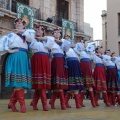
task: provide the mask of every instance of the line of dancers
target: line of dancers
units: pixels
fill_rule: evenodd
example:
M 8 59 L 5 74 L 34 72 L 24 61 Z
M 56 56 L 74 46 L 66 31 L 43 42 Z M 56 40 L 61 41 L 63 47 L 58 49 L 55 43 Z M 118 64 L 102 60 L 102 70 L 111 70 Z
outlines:
M 61 109 L 64 110 L 71 107 L 69 103 L 71 96 L 74 96 L 76 108 L 86 107 L 83 102 L 86 91 L 87 89 L 89 92 L 91 103 L 93 107 L 99 106 L 98 101 L 101 92 L 103 93 L 104 103 L 109 107 L 116 104 L 116 98 L 119 105 L 120 103 L 120 97 L 119 93 L 120 87 L 120 57 L 114 56 L 108 49 L 104 55 L 101 48 L 99 45 L 96 49 L 94 45 L 88 45 L 86 48 L 83 40 L 79 41 L 75 44 L 73 44 L 71 38 L 70 40 L 70 35 L 66 34 L 64 39 L 60 40 L 61 36 L 61 31 L 57 27 L 53 32 L 51 36 L 44 36 L 45 30 L 43 26 L 41 25 L 36 26 L 36 30 L 30 29 L 26 29 L 27 24 L 27 20 L 23 18 L 16 18 L 14 22 L 16 28 L 10 33 L 1 37 L 0 40 L 0 51 L 5 51 L 9 53 L 9 56 L 7 57 L 5 69 L 5 86 L 10 88 L 14 88 L 13 92 L 12 92 L 8 106 L 9 109 L 12 109 L 13 112 L 18 112 L 16 105 L 17 100 L 20 105 L 20 110 L 23 114 L 26 112 L 26 107 L 24 97 L 24 89 L 34 89 L 35 91 L 32 100 L 30 104 L 33 108 L 33 110 L 38 110 L 37 104 L 40 98 L 41 100 L 44 111 L 48 111 L 48 106 L 47 101 L 46 90 L 53 90 L 53 92 L 49 104 L 51 105 L 51 109 L 55 109 L 55 101 L 58 96 L 60 100 Z M 28 54 L 28 50 L 32 50 L 33 55 L 31 59 Z M 92 72 L 92 68 L 91 63 L 94 62 L 95 64 L 94 72 Z

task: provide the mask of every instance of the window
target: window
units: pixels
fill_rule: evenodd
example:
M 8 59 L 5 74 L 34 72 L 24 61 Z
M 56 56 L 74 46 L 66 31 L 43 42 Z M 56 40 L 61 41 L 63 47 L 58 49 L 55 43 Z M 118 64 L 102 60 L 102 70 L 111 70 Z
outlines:
M 118 13 L 118 35 L 120 35 L 120 13 Z
M 29 0 L 15 0 L 18 2 L 22 3 L 26 5 L 29 5 Z
M 10 10 L 10 1 L 6 0 L 0 0 L 0 8 L 1 8 L 5 9 Z
M 69 2 L 68 2 L 64 0 L 57 0 L 57 9 L 56 7 L 57 11 L 56 9 L 57 13 L 56 12 L 57 16 L 57 25 L 62 26 L 62 18 L 68 19 L 69 17 Z
M 107 22 L 105 22 L 105 38 L 107 41 Z
M 119 54 L 120 56 L 120 42 L 118 42 L 118 46 Z
M 17 2 L 27 5 L 29 5 L 29 0 L 15 0 L 17 1 L 12 0 L 12 12 L 17 12 L 16 7 Z

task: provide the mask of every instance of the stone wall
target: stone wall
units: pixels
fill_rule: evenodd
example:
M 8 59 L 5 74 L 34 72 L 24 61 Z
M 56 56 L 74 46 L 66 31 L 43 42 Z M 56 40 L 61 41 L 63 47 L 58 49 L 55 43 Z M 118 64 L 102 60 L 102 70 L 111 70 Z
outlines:
M 119 26 L 120 28 L 119 24 L 118 13 L 120 13 L 120 1 L 118 0 L 112 1 L 114 0 L 107 0 L 107 47 L 109 50 L 110 48 L 113 53 L 113 51 L 117 54 L 115 55 L 120 55 L 120 41 Z
M 84 31 L 84 0 L 65 0 L 69 2 L 69 20 L 70 20 L 77 23 L 77 27 L 79 31 L 79 29 L 83 31 Z M 41 19 L 45 20 L 49 17 L 55 16 L 56 14 L 56 6 L 57 0 L 30 0 L 30 6 L 31 6 L 38 9 L 40 8 L 41 14 Z

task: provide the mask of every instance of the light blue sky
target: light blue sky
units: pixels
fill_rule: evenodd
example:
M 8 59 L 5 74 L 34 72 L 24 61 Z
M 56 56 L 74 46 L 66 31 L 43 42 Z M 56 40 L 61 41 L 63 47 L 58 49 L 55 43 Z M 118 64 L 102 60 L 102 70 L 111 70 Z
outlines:
M 84 21 L 91 24 L 91 27 L 95 28 L 94 29 L 93 34 L 94 38 L 93 38 L 94 40 L 101 39 L 102 39 L 102 17 L 101 19 L 102 10 L 106 10 L 107 9 L 107 5 L 105 4 L 107 4 L 106 0 L 84 0 Z

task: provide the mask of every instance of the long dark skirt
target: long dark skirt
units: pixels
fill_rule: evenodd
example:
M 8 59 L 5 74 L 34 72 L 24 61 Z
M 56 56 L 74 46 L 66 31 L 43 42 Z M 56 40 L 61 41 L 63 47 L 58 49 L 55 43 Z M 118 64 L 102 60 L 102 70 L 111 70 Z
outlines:
M 84 87 L 88 88 L 93 87 L 95 87 L 95 83 L 93 78 L 92 71 L 91 63 L 90 62 L 86 62 L 82 61 L 84 62 L 80 62 L 80 66 L 82 74 L 84 85 Z
M 106 74 L 104 66 L 103 67 L 101 66 L 96 66 L 94 70 L 93 77 L 95 81 L 95 90 L 104 91 L 108 90 L 107 89 L 106 80 Z
M 62 57 L 55 57 L 52 59 L 51 66 L 51 74 L 52 74 L 51 78 L 52 82 L 51 80 L 52 88 L 53 89 L 60 89 L 67 90 L 68 88 L 68 72 L 66 68 L 64 66 L 64 58 Z
M 107 87 L 108 91 L 116 91 L 120 90 L 118 83 L 118 76 L 116 68 L 107 68 Z
M 67 61 L 68 67 L 68 89 L 71 90 L 78 90 L 82 91 L 84 89 L 83 84 L 83 80 L 81 74 L 80 65 L 78 60 L 70 60 L 72 61 Z
M 48 56 L 49 55 L 41 54 L 37 54 L 33 55 L 31 60 L 32 68 L 32 89 L 51 89 L 51 77 L 50 64 L 50 60 Z

